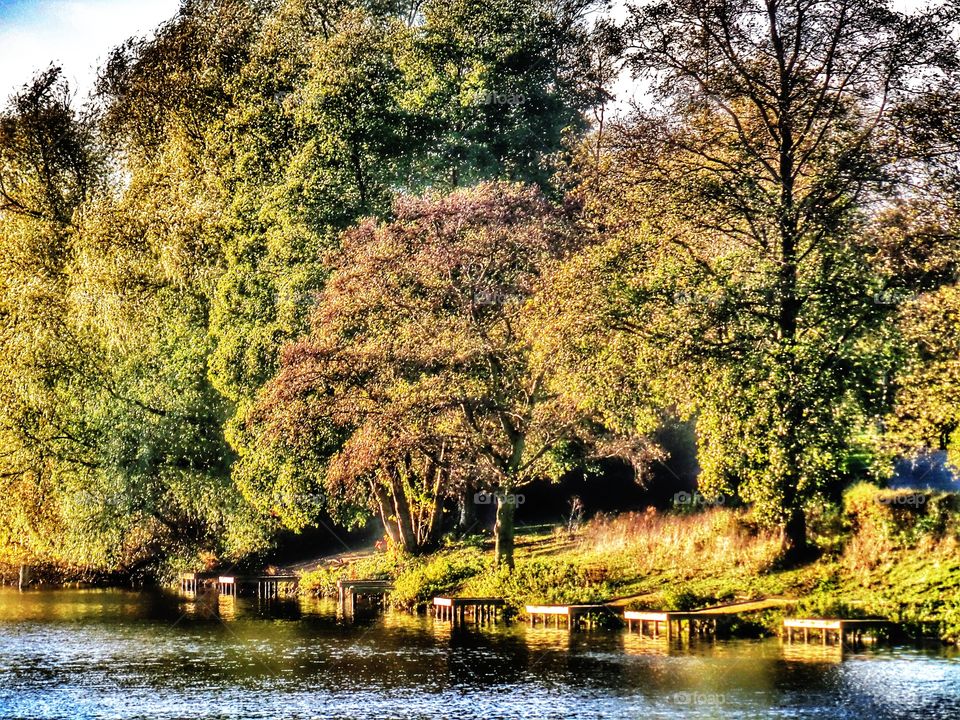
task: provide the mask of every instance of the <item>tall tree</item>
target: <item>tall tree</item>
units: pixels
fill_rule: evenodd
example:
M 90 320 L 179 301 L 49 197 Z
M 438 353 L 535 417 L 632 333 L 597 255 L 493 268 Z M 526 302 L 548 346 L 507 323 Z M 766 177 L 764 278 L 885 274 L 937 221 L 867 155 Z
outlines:
M 85 367 L 85 347 L 70 320 L 70 268 L 76 249 L 80 209 L 102 181 L 90 126 L 72 109 L 70 90 L 58 68 L 49 68 L 17 94 L 0 115 L 0 375 L 0 482 L 5 498 L 1 522 L 4 539 L 21 547 L 21 554 L 48 559 L 62 557 L 51 540 L 65 528 L 58 508 L 66 472 L 83 468 L 88 454 L 87 437 L 77 422 L 76 406 L 71 404 L 70 384 L 76 377 L 75 368 Z
M 630 301 L 642 303 L 644 321 L 628 329 L 662 347 L 676 376 L 673 393 L 697 416 L 703 486 L 710 492 L 736 491 L 783 530 L 785 555 L 798 556 L 807 546 L 804 506 L 831 479 L 843 476 L 848 451 L 867 414 L 877 413 L 877 385 L 888 366 L 876 330 L 890 318 L 890 308 L 874 300 L 881 283 L 860 237 L 874 207 L 905 187 L 910 165 L 903 161 L 893 110 L 911 98 L 929 72 L 953 72 L 957 54 L 949 35 L 951 15 L 938 11 L 899 14 L 880 0 L 719 0 L 710 3 L 664 0 L 632 8 L 626 28 L 634 72 L 648 81 L 656 102 L 639 111 L 613 142 L 614 172 L 621 196 L 631 199 L 650 239 Z

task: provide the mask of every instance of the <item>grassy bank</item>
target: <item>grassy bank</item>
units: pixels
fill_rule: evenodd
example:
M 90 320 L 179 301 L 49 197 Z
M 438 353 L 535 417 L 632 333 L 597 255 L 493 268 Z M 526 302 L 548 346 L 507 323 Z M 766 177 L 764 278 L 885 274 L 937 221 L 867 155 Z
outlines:
M 396 586 L 390 602 L 408 609 L 422 608 L 437 593 L 504 596 L 512 613 L 520 615 L 526 603 L 617 601 L 628 608 L 691 609 L 734 600 L 785 597 L 798 600 L 791 612 L 813 615 L 881 616 L 903 623 L 910 634 L 938 637 L 952 643 L 960 639 L 960 517 L 956 495 L 900 493 L 863 485 L 849 489 L 840 508 L 811 513 L 811 529 L 821 552 L 819 559 L 801 567 L 778 567 L 779 537 L 756 526 L 747 510 L 716 508 L 693 514 L 647 512 L 597 518 L 576 529 L 544 529 L 519 534 L 514 572 L 492 569 L 489 542 L 481 536 L 451 543 L 428 557 L 410 558 L 388 552 L 307 574 L 302 585 L 306 593 L 333 594 L 338 577 L 392 577 Z M 743 632 L 775 632 L 784 611 L 767 611 L 744 626 Z

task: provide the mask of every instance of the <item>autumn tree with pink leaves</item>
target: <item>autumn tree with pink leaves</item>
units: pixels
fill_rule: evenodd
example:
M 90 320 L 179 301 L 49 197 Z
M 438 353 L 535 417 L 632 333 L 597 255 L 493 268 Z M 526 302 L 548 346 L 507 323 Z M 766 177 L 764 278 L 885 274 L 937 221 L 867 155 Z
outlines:
M 346 234 L 334 270 L 313 314 L 311 335 L 287 348 L 278 377 L 265 391 L 253 422 L 262 422 L 269 436 L 292 448 L 309 445 L 311 437 L 328 437 L 331 425 L 345 433 L 346 440 L 328 461 L 324 477 L 327 491 L 364 499 L 379 514 L 392 538 L 409 551 L 433 546 L 439 537 L 444 500 L 466 486 L 493 492 L 497 503 L 495 535 L 497 563 L 513 565 L 515 491 L 534 479 L 560 470 L 555 454 L 577 435 L 583 416 L 549 391 L 543 371 L 532 360 L 531 339 L 536 330 L 530 303 L 546 273 L 570 253 L 575 235 L 564 211 L 551 205 L 538 190 L 518 185 L 490 183 L 440 197 L 399 199 L 391 223 L 368 221 Z

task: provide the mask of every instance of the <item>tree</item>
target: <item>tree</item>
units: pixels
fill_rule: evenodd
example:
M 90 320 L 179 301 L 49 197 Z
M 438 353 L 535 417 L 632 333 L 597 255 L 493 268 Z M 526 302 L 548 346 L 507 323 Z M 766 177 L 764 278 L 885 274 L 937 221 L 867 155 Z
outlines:
M 911 455 L 931 449 L 946 450 L 949 462 L 955 467 L 960 467 L 960 359 L 960 349 L 956 329 L 960 320 L 960 291 L 955 284 L 914 299 L 904 307 L 901 323 L 907 348 L 907 361 L 896 382 L 895 404 L 888 419 L 887 436 L 897 451 Z
M 99 159 L 93 145 L 91 127 L 72 110 L 70 91 L 58 67 L 42 72 L 15 97 L 0 115 L 0 328 L 0 486 L 5 496 L 0 533 L 26 557 L 57 557 L 53 541 L 65 526 L 58 512 L 64 466 L 81 467 L 87 454 L 86 438 L 68 403 L 63 403 L 76 367 L 84 365 L 85 350 L 69 320 L 69 269 L 75 253 L 79 209 L 101 182 Z
M 189 3 L 190 21 L 166 25 L 153 43 L 133 42 L 116 52 L 102 75 L 97 112 L 80 115 L 70 105 L 70 91 L 53 70 L 44 74 L 15 101 L 3 118 L 4 190 L 9 201 L 0 213 L 0 241 L 4 248 L 3 289 L 4 334 L 2 443 L 5 531 L 38 559 L 108 571 L 158 573 L 195 558 L 200 551 L 235 558 L 263 548 L 265 522 L 254 514 L 233 485 L 229 472 L 233 454 L 224 439 L 223 423 L 231 408 L 208 382 L 208 297 L 220 260 L 213 221 L 219 208 L 211 199 L 211 157 L 204 152 L 224 97 L 216 91 L 230 55 L 198 29 L 202 3 Z M 235 44 L 237 22 L 219 29 Z M 208 61 L 202 73 L 191 65 L 199 56 Z
M 874 0 L 694 2 L 666 0 L 632 8 L 626 30 L 633 71 L 649 80 L 656 104 L 637 113 L 612 141 L 607 197 L 619 192 L 646 224 L 638 275 L 630 280 L 624 327 L 665 356 L 653 366 L 671 370 L 670 392 L 697 419 L 702 486 L 711 493 L 736 491 L 783 531 L 784 555 L 797 558 L 807 546 L 804 506 L 829 480 L 842 477 L 850 447 L 870 417 L 879 413 L 877 385 L 891 365 L 877 331 L 890 320 L 891 308 L 874 300 L 884 286 L 860 237 L 877 205 L 906 187 L 907 168 L 892 110 L 911 99 L 925 73 L 954 70 L 957 55 L 948 34 L 950 16 L 932 11 L 905 16 Z
M 565 0 L 557 3 L 538 0 L 431 0 L 422 6 L 422 22 L 411 28 L 405 50 L 400 57 L 408 86 L 403 100 L 421 140 L 411 159 L 410 175 L 403 184 L 413 192 L 428 188 L 451 189 L 485 180 L 500 179 L 552 186 L 556 157 L 568 150 L 569 140 L 587 130 L 584 114 L 601 100 L 590 59 L 592 48 L 587 18 L 600 4 L 594 0 Z
M 550 7 L 535 1 L 507 9 L 482 3 L 439 0 L 419 5 L 413 14 L 390 3 L 287 3 L 269 15 L 247 51 L 243 70 L 229 77 L 225 127 L 207 139 L 223 175 L 219 226 L 226 268 L 218 280 L 210 318 L 215 344 L 211 367 L 215 385 L 238 406 L 227 433 L 242 461 L 235 476 L 250 501 L 299 528 L 323 506 L 321 473 L 312 484 L 306 467 L 290 465 L 245 432 L 246 418 L 257 390 L 278 370 L 281 348 L 307 330 L 307 318 L 325 281 L 341 233 L 364 216 L 389 218 L 395 193 L 447 187 L 455 174 L 462 183 L 505 176 L 549 180 L 550 156 L 562 149 L 567 134 L 582 128 L 580 109 L 589 102 L 578 71 L 583 8 L 579 2 Z M 479 102 L 489 92 L 504 100 L 522 96 L 522 102 Z M 476 30 L 472 35 L 464 33 L 461 24 Z
M 485 184 L 440 197 L 398 199 L 392 221 L 381 225 L 370 219 L 346 234 L 334 269 L 313 316 L 310 337 L 286 349 L 281 372 L 261 399 L 261 412 L 269 432 L 293 445 L 308 445 L 331 424 L 349 433 L 348 441 L 331 459 L 335 477 L 369 487 L 370 497 L 383 508 L 400 505 L 405 493 L 396 490 L 399 484 L 423 494 L 430 504 L 425 537 L 435 530 L 439 502 L 457 479 L 471 477 L 492 489 L 497 500 L 496 553 L 498 561 L 512 566 L 515 492 L 529 481 L 551 472 L 553 454 L 575 436 L 581 417 L 548 389 L 543 372 L 532 363 L 529 304 L 544 275 L 573 248 L 572 230 L 562 212 L 550 206 L 535 189 L 503 184 Z M 381 488 L 394 493 L 391 504 L 380 499 Z
M 891 379 L 889 393 L 893 402 L 886 420 L 885 437 L 892 452 L 912 456 L 934 449 L 947 451 L 948 462 L 960 468 L 960 365 L 960 349 L 956 331 L 960 306 L 960 289 L 957 284 L 960 263 L 960 145 L 957 141 L 960 124 L 960 78 L 949 75 L 932 84 L 910 104 L 898 109 L 898 125 L 904 130 L 904 149 L 924 162 L 914 164 L 912 180 L 916 190 L 885 210 L 871 235 L 877 264 L 886 278 L 888 287 L 880 297 L 897 308 L 897 340 L 902 359 L 897 373 Z

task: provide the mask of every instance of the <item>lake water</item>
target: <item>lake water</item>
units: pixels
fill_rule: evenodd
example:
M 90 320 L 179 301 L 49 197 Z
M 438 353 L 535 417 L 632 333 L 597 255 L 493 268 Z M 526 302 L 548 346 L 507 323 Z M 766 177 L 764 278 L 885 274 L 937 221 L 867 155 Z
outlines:
M 683 649 L 618 631 L 567 632 L 563 629 L 517 626 L 456 631 L 429 618 L 393 613 L 356 622 L 338 619 L 335 606 L 324 601 L 262 606 L 255 601 L 227 599 L 198 604 L 163 595 L 108 591 L 0 591 L 0 718 L 356 718 L 361 719 L 640 718 L 960 718 L 960 655 L 954 650 L 880 649 L 851 653 L 834 648 L 783 646 L 776 640 L 706 643 Z

